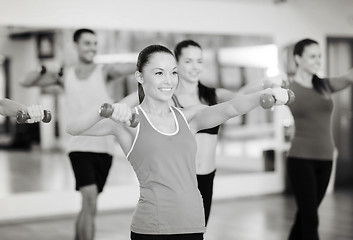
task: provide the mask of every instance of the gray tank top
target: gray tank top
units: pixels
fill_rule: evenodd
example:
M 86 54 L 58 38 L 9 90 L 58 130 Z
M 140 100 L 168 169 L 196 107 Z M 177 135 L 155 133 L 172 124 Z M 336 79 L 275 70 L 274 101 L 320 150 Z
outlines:
M 169 234 L 198 233 L 205 232 L 204 212 L 202 198 L 198 189 L 197 185 L 195 161 L 196 149 L 196 142 L 182 113 L 177 109 L 173 107 L 170 108 L 173 114 L 177 128 L 174 134 L 166 134 L 159 131 L 154 127 L 141 107 L 139 107 L 140 122 L 134 143 L 127 157 L 131 164 L 137 176 L 140 186 L 140 197 L 132 220 L 131 229 L 132 232 L 144 234 Z
M 293 115 L 295 126 L 295 135 L 292 141 L 291 147 L 288 154 L 291 157 L 305 158 L 327 160 L 333 157 L 334 144 L 331 126 L 331 116 L 333 109 L 333 102 L 330 95 L 326 98 L 313 89 L 303 87 L 295 82 L 292 82 L 291 87 L 296 96 L 295 100 L 289 107 Z

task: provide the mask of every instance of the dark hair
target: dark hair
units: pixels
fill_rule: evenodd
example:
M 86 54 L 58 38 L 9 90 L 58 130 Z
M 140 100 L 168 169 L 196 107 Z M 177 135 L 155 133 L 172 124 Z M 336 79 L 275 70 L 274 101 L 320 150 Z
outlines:
M 95 36 L 95 32 L 94 31 L 90 29 L 82 28 L 83 29 L 79 29 L 74 32 L 73 36 L 73 40 L 76 44 L 78 42 L 82 34 L 87 33 L 94 34 Z
M 179 57 L 181 54 L 181 52 L 183 48 L 188 48 L 186 47 L 192 46 L 200 48 L 202 50 L 201 46 L 199 44 L 192 40 L 185 40 L 180 42 L 175 46 L 174 50 L 174 54 L 177 61 L 179 61 Z
M 211 88 L 207 87 L 204 85 L 199 81 L 198 86 L 198 95 L 201 102 L 202 100 L 208 104 L 211 105 L 217 104 L 217 98 L 215 88 Z M 185 40 L 180 42 L 179 42 L 174 49 L 174 53 L 177 61 L 179 61 L 179 57 L 181 56 L 183 48 L 188 48 L 186 47 L 192 46 L 200 48 L 202 50 L 201 46 L 196 42 L 192 40 Z
M 293 52 L 294 57 L 296 55 L 302 56 L 303 52 L 304 52 L 305 48 L 306 47 L 310 45 L 314 44 L 318 45 L 318 42 L 314 40 L 310 39 L 304 39 L 302 40 L 297 42 L 294 47 Z
M 299 55 L 297 56 L 302 56 L 303 53 L 306 47 L 313 44 L 318 45 L 319 45 L 318 42 L 312 39 L 307 38 L 302 40 L 301 40 L 296 43 L 293 50 L 293 56 Z M 318 93 L 323 94 L 324 94 L 330 91 L 330 86 L 328 86 L 328 81 L 326 84 L 325 81 L 314 74 L 312 78 L 312 83 L 314 88 Z M 296 63 L 295 63 L 296 65 L 298 64 Z
M 217 104 L 217 99 L 216 90 L 215 88 L 211 88 L 204 85 L 199 81 L 198 84 L 198 92 L 199 98 L 202 102 L 203 99 L 208 105 L 213 105 Z
M 161 45 L 149 45 L 140 52 L 138 56 L 137 63 L 137 72 L 138 70 L 141 74 L 146 64 L 148 64 L 150 58 L 153 54 L 158 53 L 166 53 L 171 55 L 174 57 L 173 53 L 166 47 Z M 145 95 L 143 89 L 142 84 L 140 83 L 138 83 L 138 90 L 139 102 L 141 103 L 143 100 Z

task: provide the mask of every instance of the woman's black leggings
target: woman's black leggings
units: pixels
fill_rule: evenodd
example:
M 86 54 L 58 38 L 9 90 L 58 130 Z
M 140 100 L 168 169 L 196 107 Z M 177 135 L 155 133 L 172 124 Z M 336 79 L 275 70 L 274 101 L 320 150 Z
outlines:
M 208 174 L 201 175 L 197 175 L 198 184 L 198 188 L 200 192 L 203 199 L 205 219 L 206 226 L 209 218 L 212 203 L 213 189 L 213 184 L 216 170 L 214 170 L 214 171 Z
M 131 240 L 203 240 L 203 233 L 199 233 L 179 234 L 142 234 L 131 232 L 130 237 Z
M 295 217 L 295 221 L 290 232 L 289 240 L 319 240 L 318 228 L 319 224 L 318 209 L 325 195 L 330 178 L 332 169 L 332 159 L 325 160 L 309 159 L 288 157 L 287 162 L 287 170 L 292 189 L 294 194 L 297 206 L 297 212 Z

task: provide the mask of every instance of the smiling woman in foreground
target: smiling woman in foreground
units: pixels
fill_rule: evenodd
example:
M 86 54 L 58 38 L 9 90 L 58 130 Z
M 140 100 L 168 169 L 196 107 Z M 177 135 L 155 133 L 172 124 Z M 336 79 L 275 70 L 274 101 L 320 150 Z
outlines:
M 286 89 L 268 89 L 246 95 L 239 96 L 221 104 L 210 106 L 198 106 L 181 109 L 170 106 L 170 102 L 178 83 L 178 72 L 176 60 L 172 52 L 164 46 L 158 45 L 150 45 L 141 51 L 138 58 L 135 76 L 139 86 L 139 94 L 142 98 L 142 103 L 133 110 L 128 105 L 121 103 L 113 104 L 113 112 L 109 118 L 101 117 L 98 113 L 99 106 L 92 106 L 92 110 L 71 121 L 66 128 L 67 132 L 73 135 L 88 135 L 95 136 L 112 135 L 116 137 L 133 168 L 140 183 L 140 197 L 131 223 L 131 240 L 138 240 L 176 239 L 185 240 L 201 240 L 205 231 L 205 219 L 202 198 L 197 186 L 195 159 L 196 153 L 196 145 L 195 136 L 198 130 L 214 127 L 234 117 L 239 116 L 260 105 L 260 96 L 264 93 L 273 94 L 277 99 L 286 94 Z M 139 116 L 139 123 L 136 129 L 128 126 L 134 110 Z

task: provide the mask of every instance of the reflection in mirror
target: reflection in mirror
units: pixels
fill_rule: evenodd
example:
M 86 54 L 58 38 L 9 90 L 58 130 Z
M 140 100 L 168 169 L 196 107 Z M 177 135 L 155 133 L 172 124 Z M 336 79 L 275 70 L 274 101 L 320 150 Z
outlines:
M 5 56 L 0 54 L 0 99 L 9 98 L 10 93 L 9 84 L 10 79 L 9 78 L 9 59 Z M 8 135 L 10 131 L 10 119 L 7 117 L 0 116 L 0 133 Z M 2 141 L 6 141 L 9 139 L 2 139 Z
M 49 68 L 74 65 L 76 59 L 76 55 L 72 40 L 72 35 L 75 29 L 36 29 L 17 27 L 3 27 L 0 31 L 0 54 L 10 59 L 13 64 L 11 75 L 15 79 L 9 83 L 1 72 L 0 75 L 0 86 L 12 89 L 14 99 L 19 98 L 25 102 L 40 102 L 50 107 L 56 115 L 51 123 L 46 125 L 41 124 L 40 129 L 19 129 L 12 120 L 10 124 L 14 131 L 10 135 L 12 140 L 5 143 L 3 140 L 9 137 L 9 132 L 4 132 L 5 121 L 0 118 L 0 138 L 1 142 L 0 175 L 1 188 L 0 196 L 23 192 L 56 191 L 74 191 L 74 180 L 69 160 L 62 150 L 65 143 L 64 120 L 61 112 L 62 104 L 62 94 L 50 94 L 44 91 L 38 94 L 39 89 L 26 89 L 19 86 L 19 82 L 26 73 L 41 65 L 45 65 Z M 191 39 L 199 43 L 203 47 L 204 61 L 204 70 L 201 80 L 206 86 L 226 88 L 235 91 L 249 82 L 259 80 L 265 77 L 277 74 L 277 49 L 274 44 L 271 36 L 257 35 L 224 35 L 160 32 L 96 30 L 98 38 L 98 53 L 95 59 L 97 63 L 129 62 L 136 61 L 137 54 L 141 49 L 150 44 L 161 44 L 173 49 L 178 42 L 187 39 Z M 217 170 L 219 175 L 270 171 L 274 171 L 274 154 L 271 140 L 274 136 L 273 117 L 273 111 L 258 108 L 243 116 L 230 120 L 221 127 L 217 152 Z M 119 148 L 108 179 L 108 186 L 130 184 L 136 181 L 131 168 Z M 110 81 L 108 86 L 111 95 L 117 102 L 128 94 L 135 91 L 137 84 L 132 76 L 121 81 Z M 20 140 L 31 147 L 25 148 L 15 144 Z M 40 135 L 40 140 L 36 142 L 33 138 L 23 136 Z

